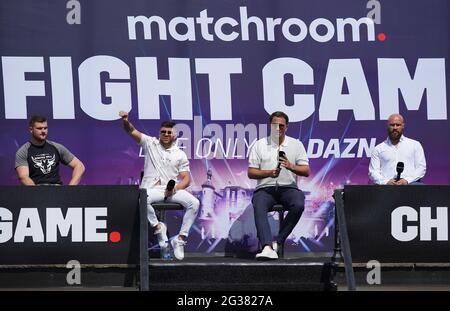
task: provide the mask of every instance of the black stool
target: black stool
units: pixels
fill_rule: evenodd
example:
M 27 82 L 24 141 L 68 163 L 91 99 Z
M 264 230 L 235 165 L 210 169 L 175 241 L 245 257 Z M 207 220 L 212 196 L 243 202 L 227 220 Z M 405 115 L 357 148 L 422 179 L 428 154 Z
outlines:
M 162 201 L 152 202 L 151 204 L 157 213 L 158 219 L 160 221 L 165 223 L 165 211 L 170 210 L 182 210 L 184 209 L 182 205 L 178 203 L 172 202 Z M 143 178 L 144 174 L 144 171 L 141 171 L 140 176 L 140 182 L 142 183 Z
M 168 210 L 184 210 L 183 206 L 179 203 L 162 201 L 158 201 L 158 202 L 151 203 L 151 204 L 155 210 L 156 211 L 158 212 L 159 218 L 160 221 L 165 223 L 165 212 Z
M 284 219 L 284 212 L 286 211 L 283 205 L 281 204 L 274 204 L 270 210 L 268 211 L 271 212 L 278 212 L 279 218 L 279 234 L 281 230 L 281 224 Z M 279 256 L 280 258 L 284 258 L 284 241 L 280 246 L 279 252 Z
M 165 223 L 166 221 L 166 216 L 165 212 L 168 210 L 183 210 L 183 206 L 182 205 L 178 203 L 162 201 L 157 201 L 159 202 L 155 202 L 151 203 L 157 215 L 158 220 Z M 169 238 L 169 230 L 167 227 L 167 234 Z M 158 259 L 159 257 L 159 252 L 158 254 Z

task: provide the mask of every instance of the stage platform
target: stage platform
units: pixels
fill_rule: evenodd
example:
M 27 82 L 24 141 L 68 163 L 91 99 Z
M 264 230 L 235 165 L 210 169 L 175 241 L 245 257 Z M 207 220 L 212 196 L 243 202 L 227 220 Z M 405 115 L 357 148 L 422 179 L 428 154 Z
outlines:
M 151 260 L 149 268 L 150 290 L 225 290 L 255 290 L 259 291 L 312 290 L 335 290 L 336 286 L 332 281 L 331 258 L 317 257 L 310 257 L 283 259 L 272 261 L 257 261 L 253 259 L 222 258 L 216 257 L 198 257 L 196 258 L 187 258 L 182 261 L 171 261 Z
M 190 255 L 182 261 L 173 260 L 165 261 L 152 257 L 149 262 L 149 290 L 154 291 L 268 291 L 305 291 L 312 290 L 316 291 L 333 290 L 338 289 L 332 281 L 331 257 L 301 257 L 281 259 L 274 261 L 257 261 L 253 259 L 242 259 L 230 257 L 210 256 L 194 256 Z M 139 277 L 138 267 L 134 266 L 87 265 L 81 267 L 81 285 L 68 285 L 66 279 L 69 270 L 63 266 L 54 266 L 0 266 L 0 289 L 20 288 L 59 288 L 63 289 L 74 288 L 102 288 L 109 289 L 117 288 L 130 289 L 139 287 Z
M 190 254 L 182 261 L 163 261 L 157 258 L 151 258 L 149 262 L 149 291 L 322 291 L 347 290 L 344 266 L 340 262 L 334 270 L 329 256 L 292 256 L 274 261 L 258 261 L 250 259 L 194 254 Z M 138 267 L 126 265 L 84 265 L 81 269 L 81 284 L 69 285 L 66 280 L 69 270 L 62 265 L 24 266 L 0 266 L 0 290 L 138 290 L 140 284 Z M 366 279 L 369 271 L 364 264 L 354 263 L 354 268 L 357 290 L 450 290 L 450 264 L 419 264 L 415 263 L 397 264 L 381 264 L 381 284 L 369 285 Z

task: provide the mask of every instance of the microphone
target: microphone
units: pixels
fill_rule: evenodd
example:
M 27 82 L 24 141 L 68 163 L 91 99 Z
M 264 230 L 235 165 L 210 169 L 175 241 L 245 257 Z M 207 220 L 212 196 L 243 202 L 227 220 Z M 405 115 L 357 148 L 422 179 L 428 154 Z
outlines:
M 174 183 L 176 182 L 172 179 L 168 181 L 166 188 L 167 191 L 172 191 L 174 188 L 176 183 Z M 167 197 L 164 197 L 164 201 L 168 200 L 167 199 Z
M 402 162 L 398 162 L 396 168 L 397 174 L 396 181 L 399 181 L 400 179 L 401 173 L 403 172 L 404 168 L 404 163 Z
M 278 157 L 280 158 L 285 156 L 285 152 L 283 151 L 279 151 Z M 281 167 L 281 162 L 278 162 L 277 170 L 278 169 L 282 168 Z

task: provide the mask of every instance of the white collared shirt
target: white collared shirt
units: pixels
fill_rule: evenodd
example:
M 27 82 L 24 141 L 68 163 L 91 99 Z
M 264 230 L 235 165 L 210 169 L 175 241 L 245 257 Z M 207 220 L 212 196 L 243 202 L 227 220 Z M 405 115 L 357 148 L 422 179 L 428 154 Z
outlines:
M 264 170 L 272 170 L 276 168 L 278 164 L 278 151 L 284 151 L 288 160 L 296 165 L 309 165 L 309 161 L 307 157 L 306 151 L 303 145 L 299 140 L 286 136 L 285 137 L 284 142 L 279 146 L 270 137 L 266 137 L 259 140 L 254 144 L 250 152 L 249 159 L 249 167 Z M 297 175 L 286 168 L 282 168 L 278 177 L 274 178 L 270 177 L 262 179 L 258 179 L 256 189 L 272 186 L 293 186 L 297 187 Z
M 185 153 L 178 147 L 174 143 L 170 148 L 165 149 L 157 138 L 142 134 L 141 139 L 139 144 L 142 146 L 145 156 L 144 175 L 141 184 L 141 188 L 151 188 L 158 184 L 163 186 L 167 185 L 168 181 L 172 179 L 176 181 L 178 180 L 178 176 L 180 172 L 189 172 L 189 162 Z
M 369 168 L 369 178 L 376 184 L 386 184 L 391 179 L 395 179 L 397 176 L 396 167 L 398 162 L 404 162 L 404 169 L 400 177 L 406 180 L 410 183 L 420 179 L 426 174 L 426 162 L 423 148 L 418 141 L 402 136 L 396 146 L 392 144 L 389 138 L 384 141 L 375 147 L 371 156 Z

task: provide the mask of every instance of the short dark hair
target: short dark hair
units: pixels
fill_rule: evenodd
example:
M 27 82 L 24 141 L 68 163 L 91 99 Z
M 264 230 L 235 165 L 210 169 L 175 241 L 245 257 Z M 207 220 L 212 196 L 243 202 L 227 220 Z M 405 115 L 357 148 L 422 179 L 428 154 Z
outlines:
M 175 127 L 176 123 L 172 121 L 165 121 L 161 123 L 160 128 L 164 128 L 163 127 L 167 128 L 171 128 Z
M 40 123 L 47 122 L 47 118 L 43 116 L 39 115 L 34 115 L 30 118 L 29 122 L 29 126 L 32 127 L 33 127 L 34 123 Z
M 289 122 L 289 117 L 284 112 L 280 111 L 277 111 L 273 112 L 270 116 L 270 120 L 269 118 L 270 123 L 271 123 L 274 117 L 284 118 L 286 122 L 287 125 Z

